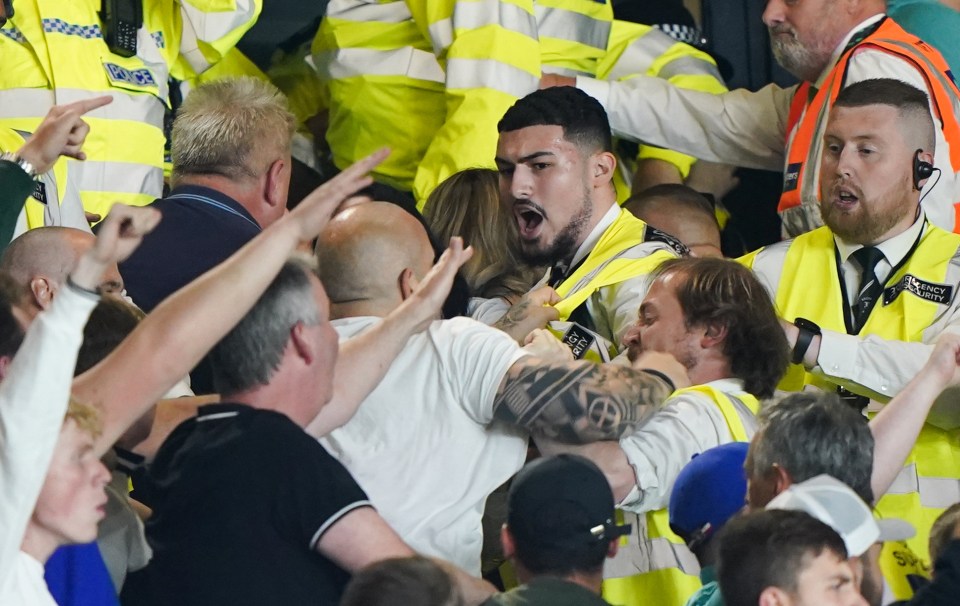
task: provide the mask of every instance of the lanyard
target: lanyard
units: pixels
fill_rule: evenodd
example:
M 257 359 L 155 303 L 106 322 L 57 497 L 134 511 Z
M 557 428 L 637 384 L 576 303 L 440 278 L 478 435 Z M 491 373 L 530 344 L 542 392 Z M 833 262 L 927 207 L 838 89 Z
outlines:
M 851 324 L 851 309 L 846 290 L 846 286 L 839 251 L 834 241 L 835 258 L 837 269 L 837 273 L 840 285 L 842 302 L 844 311 L 844 320 L 847 334 L 856 335 Z M 896 266 L 893 266 L 884 283 L 884 291 L 887 287 L 887 284 L 908 261 L 917 248 L 927 228 L 926 221 L 924 226 L 920 231 L 915 241 L 907 253 Z M 872 310 L 876 303 L 881 297 L 878 296 L 871 304 L 867 317 L 872 314 Z
M 232 214 L 246 221 L 255 227 L 259 232 L 263 229 L 254 221 L 237 210 L 223 203 L 208 197 L 195 194 L 180 193 L 168 196 L 166 200 L 173 200 L 178 199 L 189 200 L 202 203 Z

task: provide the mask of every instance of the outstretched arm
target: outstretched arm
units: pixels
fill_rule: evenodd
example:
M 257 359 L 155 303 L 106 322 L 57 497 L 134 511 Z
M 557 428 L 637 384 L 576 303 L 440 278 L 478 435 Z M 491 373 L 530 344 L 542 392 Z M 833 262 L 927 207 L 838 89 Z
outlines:
M 650 368 L 641 370 L 615 365 L 599 365 L 584 361 L 547 365 L 537 358 L 526 357 L 520 359 L 509 369 L 494 399 L 494 414 L 497 419 L 527 428 L 531 431 L 562 442 L 577 443 L 619 439 L 650 418 L 675 389 L 690 384 L 684 370 L 676 361 L 652 360 Z
M 960 383 L 960 335 L 943 334 L 937 343 L 928 361 L 916 375 L 870 422 L 870 427 L 875 439 L 873 472 L 871 484 L 876 500 L 885 494 L 902 468 L 907 457 L 914 445 L 935 400 L 946 387 Z
M 402 350 L 410 336 L 425 329 L 430 322 L 439 318 L 442 306 L 458 270 L 472 255 L 473 248 L 464 249 L 462 238 L 451 238 L 450 246 L 412 294 L 382 321 L 363 333 L 342 343 L 334 375 L 334 392 L 332 400 L 306 428 L 307 432 L 316 437 L 321 437 L 348 422 L 367 395 L 378 385 L 396 357 Z
M 104 453 L 116 439 L 181 377 L 185 375 L 251 308 L 301 241 L 309 240 L 318 235 L 340 204 L 354 192 L 370 184 L 369 171 L 387 156 L 387 150 L 382 150 L 350 167 L 312 193 L 295 209 L 265 230 L 224 263 L 214 268 L 179 291 L 159 306 L 102 362 L 76 379 L 73 385 L 76 399 L 101 406 L 103 417 L 103 431 L 97 443 L 98 454 Z

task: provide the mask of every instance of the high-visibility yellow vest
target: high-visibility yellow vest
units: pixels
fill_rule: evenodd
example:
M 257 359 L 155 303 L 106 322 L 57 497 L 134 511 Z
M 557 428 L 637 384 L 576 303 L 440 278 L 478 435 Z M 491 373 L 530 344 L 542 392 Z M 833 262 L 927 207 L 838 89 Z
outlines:
M 238 41 L 259 15 L 262 0 L 193 0 L 181 3 L 164 0 L 143 0 L 143 25 L 138 32 L 136 56 L 125 57 L 111 53 L 104 40 L 100 0 L 17 0 L 16 13 L 0 31 L 0 56 L 5 64 L 0 72 L 0 125 L 33 133 L 51 106 L 107 94 L 113 97 L 112 104 L 89 113 L 85 118 L 91 129 L 84 146 L 86 162 L 71 162 L 71 174 L 77 181 L 85 209 L 103 216 L 115 201 L 138 205 L 148 204 L 163 193 L 164 116 L 168 101 L 168 78 L 178 61 L 186 61 L 197 74 L 205 70 Z
M 455 0 L 399 0 L 372 2 L 361 0 L 331 0 L 312 47 L 314 62 L 330 93 L 330 111 L 327 138 L 336 166 L 343 168 L 386 144 L 394 150 L 390 157 L 373 171 L 377 180 L 405 191 L 413 191 L 421 205 L 435 186 L 455 172 L 470 167 L 493 167 L 498 136 L 496 125 L 507 109 L 519 98 L 538 88 L 540 60 L 532 0 L 498 0 L 487 2 Z
M 664 261 L 677 256 L 672 250 L 659 249 L 651 253 L 647 245 L 649 238 L 647 224 L 622 209 L 613 224 L 605 230 L 600 239 L 577 269 L 555 288 L 561 299 L 555 306 L 559 313 L 559 320 L 564 321 L 597 290 L 630 279 L 650 274 Z M 614 340 L 614 335 L 601 335 L 608 339 Z
M 617 511 L 624 521 L 645 527 L 645 533 L 637 528 L 621 541 L 621 551 L 614 560 L 608 560 L 603 585 L 603 596 L 609 603 L 627 606 L 683 606 L 691 595 L 701 587 L 698 562 L 681 538 L 670 530 L 668 512 L 665 508 L 645 514 L 645 520 L 634 514 Z M 746 442 L 752 437 L 747 430 L 733 398 L 755 415 L 760 407 L 757 398 L 745 392 L 729 394 L 708 385 L 698 385 L 675 391 L 674 395 L 697 394 L 706 398 L 718 407 L 725 420 L 733 441 Z
M 960 430 L 944 430 L 925 423 L 902 472 L 889 492 L 880 499 L 876 509 L 882 516 L 895 517 L 910 521 L 918 533 L 906 543 L 921 558 L 920 570 L 929 558 L 927 545 L 930 527 L 936 518 L 960 491 Z M 916 342 L 924 341 L 924 332 L 944 309 L 942 305 L 911 293 L 911 283 L 918 281 L 943 284 L 953 261 L 960 251 L 960 236 L 927 224 L 912 255 L 886 281 L 885 300 L 877 302 L 859 335 L 877 335 L 882 339 Z M 824 329 L 845 333 L 844 306 L 833 236 L 827 227 L 822 227 L 798 237 L 789 243 L 774 299 L 781 317 L 790 320 L 799 317 L 810 319 Z M 796 392 L 808 384 L 830 391 L 837 389 L 834 383 L 805 371 L 802 365 L 791 365 L 778 388 Z M 905 566 L 882 558 L 881 563 L 888 580 L 893 584 L 898 580 L 891 570 L 905 571 Z M 765 250 L 761 249 L 739 260 L 751 268 Z
M 56 204 L 58 207 L 63 204 L 67 188 L 68 176 L 67 161 L 61 158 L 54 164 L 53 168 L 40 178 L 46 188 L 47 198 L 47 204 Z M 32 229 L 53 223 L 47 219 L 47 209 L 43 204 L 31 196 L 25 203 L 23 212 L 26 220 L 26 229 Z M 0 152 L 15 152 L 23 145 L 25 141 L 23 136 L 12 129 L 0 127 Z

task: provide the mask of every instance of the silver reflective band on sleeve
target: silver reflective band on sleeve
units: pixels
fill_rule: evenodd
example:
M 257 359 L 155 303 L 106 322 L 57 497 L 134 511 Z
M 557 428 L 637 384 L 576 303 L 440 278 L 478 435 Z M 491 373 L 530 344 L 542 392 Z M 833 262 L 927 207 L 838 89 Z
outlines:
M 885 495 L 898 495 L 919 493 L 921 505 L 929 508 L 942 509 L 960 501 L 960 480 L 952 478 L 920 477 L 917 472 L 916 464 L 911 464 L 904 467 L 898 474 Z
M 537 5 L 535 11 L 539 38 L 551 37 L 580 43 L 595 48 L 605 50 L 607 47 L 611 24 L 607 21 L 595 19 L 577 12 Z
M 627 77 L 645 73 L 652 68 L 654 62 L 669 49 L 674 46 L 677 42 L 659 30 L 651 29 L 647 33 L 633 41 L 621 55 L 607 77 L 611 80 L 617 80 Z
M 434 49 L 438 53 L 452 45 L 455 30 L 469 30 L 491 25 L 498 25 L 507 30 L 521 34 L 537 41 L 537 24 L 533 15 L 516 5 L 496 0 L 479 0 L 475 2 L 457 2 L 453 17 L 432 23 L 429 27 Z
M 17 88 L 13 89 L 0 90 L 0 118 L 43 118 L 54 104 L 61 105 L 106 95 L 112 96 L 113 100 L 109 105 L 88 112 L 84 117 L 89 118 L 146 122 L 159 127 L 163 119 L 165 106 L 159 98 L 149 93 L 138 93 L 128 94 L 126 90 L 114 89 L 103 91 L 94 91 L 79 89 L 61 89 Z
M 536 90 L 539 84 L 539 79 L 530 73 L 511 65 L 490 59 L 484 60 L 454 58 L 448 59 L 447 66 L 448 79 L 446 83 L 447 89 L 459 89 L 486 88 L 500 91 L 518 98 L 522 97 Z
M 435 56 L 431 53 L 410 47 L 384 51 L 361 48 L 347 48 L 321 53 L 314 56 L 319 74 L 326 79 L 341 79 L 360 76 L 405 76 L 415 79 L 441 83 L 445 83 L 445 74 Z
M 81 162 L 71 162 L 70 167 L 70 179 L 75 181 L 80 191 L 99 191 L 129 194 L 146 194 L 158 197 L 162 196 L 163 184 L 163 168 L 148 165 L 120 162 L 107 162 L 88 160 Z
M 413 19 L 410 11 L 405 2 L 397 1 L 380 4 L 373 4 L 366 2 L 359 2 L 355 0 L 332 0 L 327 7 L 326 16 L 333 18 L 357 22 L 401 23 Z
M 648 242 L 643 242 L 624 250 L 614 256 L 607 259 L 576 283 L 567 294 L 566 298 L 570 297 L 583 288 L 587 287 L 609 264 L 617 260 L 626 259 L 641 259 L 650 255 L 662 248 L 651 250 L 649 246 L 645 246 Z
M 723 81 L 716 66 L 708 61 L 700 58 L 687 56 L 689 57 L 681 57 L 669 62 L 658 71 L 657 77 L 664 79 L 669 79 L 676 76 L 687 75 L 704 75 L 712 77 L 721 83 Z
M 208 43 L 215 42 L 249 23 L 251 26 L 257 12 L 256 3 L 252 0 L 234 0 L 234 10 L 224 10 L 220 8 L 203 10 L 196 8 L 189 2 L 179 2 L 180 8 L 183 15 L 183 31 L 192 30 L 198 39 Z
M 602 576 L 606 579 L 623 578 L 665 569 L 677 569 L 685 574 L 698 575 L 700 569 L 698 561 L 685 545 L 673 543 L 663 537 L 649 538 L 646 515 L 639 516 L 634 513 L 623 511 L 624 522 L 633 526 L 626 545 L 621 544 L 615 557 L 606 559 Z

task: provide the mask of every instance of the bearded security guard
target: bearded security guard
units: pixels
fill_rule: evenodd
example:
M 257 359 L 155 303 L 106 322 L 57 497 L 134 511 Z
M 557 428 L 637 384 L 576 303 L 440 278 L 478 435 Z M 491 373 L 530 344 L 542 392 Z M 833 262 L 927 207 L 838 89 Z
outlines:
M 180 3 L 155 0 L 16 0 L 15 12 L 0 30 L 0 54 L 5 60 L 0 76 L 0 126 L 32 132 L 51 106 L 107 94 L 115 101 L 109 106 L 93 112 L 87 117 L 91 130 L 86 146 L 87 162 L 71 164 L 72 178 L 76 181 L 85 210 L 104 217 L 111 204 L 117 201 L 137 205 L 147 204 L 162 195 L 163 179 L 164 119 L 168 103 L 168 78 L 203 72 L 227 52 L 256 21 L 263 0 L 196 0 Z
M 960 332 L 960 237 L 930 224 L 920 209 L 920 191 L 937 170 L 932 166 L 935 135 L 926 94 L 896 79 L 872 79 L 849 85 L 838 94 L 825 131 L 820 190 L 820 210 L 826 226 L 790 240 L 760 250 L 740 259 L 757 273 L 774 298 L 782 318 L 793 323 L 785 329 L 793 348 L 792 365 L 780 387 L 795 391 L 810 385 L 839 392 L 844 400 L 862 410 L 871 398 L 883 403 L 899 392 L 928 359 L 934 343 L 943 332 Z M 927 559 L 927 535 L 933 521 L 946 506 L 960 500 L 960 455 L 957 430 L 937 427 L 926 423 L 904 469 L 877 507 L 882 514 L 909 520 L 919 532 L 908 544 L 921 558 Z M 892 569 L 906 565 L 889 559 L 882 561 L 887 579 L 898 576 Z

